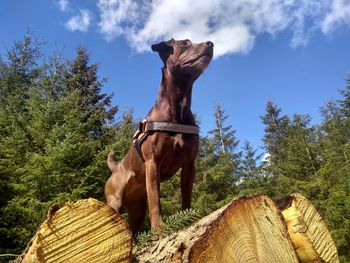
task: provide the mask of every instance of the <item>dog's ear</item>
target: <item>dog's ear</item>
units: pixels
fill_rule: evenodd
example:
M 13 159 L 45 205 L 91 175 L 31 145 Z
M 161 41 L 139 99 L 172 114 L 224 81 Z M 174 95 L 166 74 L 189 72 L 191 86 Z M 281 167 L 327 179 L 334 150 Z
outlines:
M 175 43 L 175 41 L 172 37 L 172 39 L 168 41 L 163 41 L 157 44 L 153 44 L 151 47 L 153 52 L 158 52 L 160 57 L 165 65 L 166 65 L 166 61 L 169 56 L 173 53 L 173 47 Z

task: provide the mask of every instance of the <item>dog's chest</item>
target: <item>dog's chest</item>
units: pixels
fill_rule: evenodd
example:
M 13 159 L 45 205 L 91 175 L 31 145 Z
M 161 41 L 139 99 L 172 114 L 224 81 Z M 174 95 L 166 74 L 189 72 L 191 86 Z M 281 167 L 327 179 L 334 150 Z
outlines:
M 161 172 L 167 174 L 173 174 L 177 172 L 179 168 L 181 168 L 186 162 L 190 162 L 194 160 L 197 154 L 198 146 L 198 136 L 187 134 L 183 134 L 179 133 L 177 134 L 167 135 L 165 139 L 166 141 L 162 148 L 160 157 L 161 163 Z
M 190 156 L 193 148 L 197 147 L 197 142 L 196 144 L 197 139 L 192 135 L 178 133 L 168 137 L 167 140 L 169 148 L 169 155 L 172 155 L 172 158 L 177 158 L 184 155 L 188 157 Z M 166 148 L 165 151 L 167 151 Z
M 163 132 L 151 134 L 143 144 L 142 149 L 146 159 L 154 159 L 157 163 L 168 164 L 165 166 L 178 166 L 182 164 L 186 161 L 194 159 L 198 151 L 199 139 L 198 135 L 190 134 L 175 133 Z
M 173 148 L 175 149 L 179 149 L 183 148 L 184 144 L 183 134 L 176 134 L 173 138 Z

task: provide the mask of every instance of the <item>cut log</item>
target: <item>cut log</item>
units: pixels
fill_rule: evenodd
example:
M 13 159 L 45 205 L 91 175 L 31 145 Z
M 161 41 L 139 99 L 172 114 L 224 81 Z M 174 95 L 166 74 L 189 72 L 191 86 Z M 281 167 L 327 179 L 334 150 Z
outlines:
M 94 199 L 82 200 L 75 203 L 68 203 L 62 208 L 55 212 L 51 208 L 47 219 L 41 226 L 34 238 L 31 246 L 23 258 L 22 262 L 57 262 L 130 262 L 132 246 L 132 239 L 130 231 L 124 220 L 111 208 L 105 204 Z
M 326 225 L 315 208 L 306 198 L 299 194 L 292 194 L 292 195 L 278 202 L 287 225 L 290 236 L 301 262 L 319 262 L 334 263 L 339 262 L 336 246 L 328 230 Z
M 223 262 L 238 263 L 251 262 L 289 262 L 287 263 L 299 262 L 298 258 L 295 252 L 279 210 L 272 200 L 263 195 L 251 197 L 245 197 L 234 200 L 229 204 L 204 218 L 194 225 L 184 230 L 167 237 L 149 247 L 139 249 L 136 255 L 137 261 L 142 262 Z
M 271 262 L 339 262 L 335 245 L 324 223 L 314 207 L 308 200 L 298 194 L 294 194 L 275 205 L 271 199 L 264 195 L 260 195 L 235 199 L 229 204 L 207 216 L 188 228 L 168 236 L 158 241 L 154 241 L 136 249 L 134 259 L 138 262 L 193 262 L 197 263 L 210 262 L 230 263 Z M 31 245 L 23 256 L 19 258 L 16 262 L 112 262 L 131 262 L 132 238 L 128 226 L 118 213 L 105 204 L 93 199 L 89 199 L 67 204 L 60 210 L 54 205 L 50 210 L 47 218 L 34 237 Z

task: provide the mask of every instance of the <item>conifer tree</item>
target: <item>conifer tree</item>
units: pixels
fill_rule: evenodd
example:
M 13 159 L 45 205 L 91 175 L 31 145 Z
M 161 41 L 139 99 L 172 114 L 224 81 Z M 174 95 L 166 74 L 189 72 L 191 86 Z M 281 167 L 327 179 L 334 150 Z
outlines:
M 265 134 L 263 140 L 267 152 L 270 156 L 271 161 L 273 162 L 280 152 L 281 148 L 280 142 L 284 137 L 286 133 L 289 122 L 289 118 L 285 115 L 280 117 L 281 112 L 281 108 L 280 108 L 271 101 L 268 101 L 266 107 L 266 111 L 265 115 L 261 117 L 262 121 L 265 126 Z
M 19 249 L 31 234 L 35 227 L 36 219 L 42 215 L 35 210 L 43 208 L 35 199 L 28 198 L 27 186 L 23 180 L 25 176 L 24 167 L 31 152 L 36 149 L 28 124 L 31 123 L 29 111 L 29 100 L 31 96 L 32 90 L 37 84 L 38 80 L 43 76 L 45 67 L 38 64 L 41 56 L 39 43 L 33 41 L 29 34 L 21 41 L 15 42 L 14 47 L 8 51 L 6 60 L 2 60 L 0 68 L 0 168 L 0 188 L 2 192 L 0 200 L 1 205 L 0 210 L 0 252 L 11 252 L 15 249 Z
M 56 101 L 49 101 L 40 104 L 44 106 L 41 113 L 36 116 L 46 116 L 48 120 L 52 119 L 44 112 L 53 112 L 55 121 L 47 129 L 44 153 L 31 155 L 32 160 L 28 162 L 28 168 L 35 177 L 30 182 L 42 182 L 38 195 L 44 200 L 53 200 L 63 201 L 69 198 L 76 199 L 85 196 L 92 196 L 101 195 L 103 191 L 100 183 L 106 178 L 101 178 L 101 169 L 95 166 L 100 162 L 95 158 L 103 158 L 97 154 L 105 149 L 106 144 L 111 143 L 113 136 L 111 124 L 117 109 L 111 106 L 111 97 L 101 93 L 102 82 L 97 79 L 97 64 L 89 65 L 89 57 L 85 49 L 81 47 L 77 50 L 76 58 L 63 68 L 62 73 L 63 78 L 61 82 L 64 86 L 63 92 Z M 40 108 L 38 104 L 32 109 L 33 113 Z M 47 188 L 46 195 L 42 190 Z M 40 178 L 50 178 L 44 180 Z
M 262 185 L 265 179 L 261 168 L 260 161 L 263 155 L 257 153 L 257 149 L 254 149 L 252 145 L 247 141 L 245 141 L 242 148 L 242 156 L 240 168 L 240 180 L 239 182 L 240 194 L 250 194 L 257 193 L 262 191 Z
M 295 114 L 293 117 L 286 134 L 282 141 L 282 153 L 283 159 L 280 159 L 277 165 L 281 174 L 298 180 L 307 181 L 311 180 L 315 175 L 319 168 L 319 163 L 318 158 L 319 154 L 317 138 L 315 127 L 310 126 L 311 118 L 307 115 Z
M 208 132 L 214 136 L 202 138 L 201 144 L 199 166 L 197 174 L 199 180 L 195 187 L 195 194 L 196 199 L 195 206 L 197 208 L 203 213 L 207 213 L 213 209 L 219 207 L 232 197 L 237 190 L 236 186 L 239 179 L 239 172 L 240 152 L 237 151 L 237 147 L 239 142 L 236 138 L 235 133 L 231 125 L 225 126 L 225 122 L 228 117 L 225 113 L 224 109 L 218 104 L 216 104 L 214 113 L 216 128 Z
M 224 153 L 228 152 L 232 152 L 237 147 L 238 141 L 235 141 L 235 132 L 236 131 L 232 130 L 232 125 L 227 125 L 229 126 L 223 127 L 225 122 L 228 117 L 225 113 L 224 109 L 217 103 L 216 102 L 214 114 L 215 118 L 215 123 L 216 125 L 215 129 L 208 131 L 208 133 L 213 135 L 214 137 L 215 147 L 215 151 Z
M 252 145 L 247 141 L 245 141 L 243 145 L 242 151 L 243 151 L 242 157 L 241 166 L 242 173 L 244 178 L 252 178 L 256 172 L 256 170 L 258 167 L 258 163 L 261 158 L 262 154 L 257 155 L 257 149 L 254 149 Z
M 346 88 L 340 91 L 343 97 L 337 102 L 328 102 L 322 109 L 323 121 L 320 127 L 320 160 L 322 160 L 317 179 L 317 191 L 314 197 L 319 209 L 325 217 L 331 230 L 331 233 L 336 243 L 340 258 L 342 262 L 348 262 L 350 259 L 350 190 L 350 123 L 349 84 L 349 79 Z
M 138 127 L 137 128 L 137 123 L 134 119 L 133 115 L 133 111 L 129 109 L 125 109 L 122 113 L 121 120 L 117 122 L 114 128 L 115 132 L 115 137 L 118 139 L 113 143 L 113 147 L 115 154 L 116 161 L 121 160 L 126 154 L 132 145 L 132 138 L 134 134 Z
M 89 65 L 89 57 L 85 49 L 79 48 L 75 59 L 67 63 L 61 63 L 59 59 L 53 59 L 48 63 L 38 58 L 40 49 L 30 37 L 26 36 L 23 41 L 16 43 L 14 49 L 9 52 L 8 61 L 3 62 L 1 66 L 0 93 L 2 102 L 0 106 L 0 168 L 0 189 L 8 192 L 7 196 L 1 199 L 0 239 L 2 252 L 19 252 L 32 235 L 38 225 L 45 217 L 48 207 L 53 203 L 62 203 L 69 199 L 74 200 L 86 197 L 94 197 L 103 198 L 103 187 L 109 173 L 106 163 L 107 154 L 115 137 L 113 126 L 113 121 L 117 108 L 111 106 L 111 97 L 101 93 L 103 82 L 97 79 L 98 64 Z
M 281 116 L 281 109 L 271 101 L 268 101 L 266 107 L 266 111 L 265 115 L 260 117 L 262 121 L 265 126 L 265 134 L 263 138 L 264 143 L 266 152 L 265 154 L 267 157 L 264 163 L 264 168 L 266 175 L 272 177 L 280 175 L 276 165 L 279 159 L 283 159 L 284 158 L 282 150 L 282 141 L 286 134 L 289 123 L 289 119 L 287 115 Z
M 113 107 L 106 108 L 106 106 L 110 106 L 111 102 L 111 96 L 101 93 L 101 89 L 105 81 L 104 79 L 98 81 L 97 76 L 98 65 L 96 63 L 89 65 L 89 55 L 84 47 L 80 46 L 77 50 L 76 58 L 73 60 L 68 62 L 69 67 L 65 73 L 66 88 L 68 92 L 74 95 L 76 100 L 75 103 L 80 112 L 82 122 L 86 124 L 90 134 L 93 136 L 98 137 L 104 133 L 103 127 L 114 118 L 117 108 Z
M 268 101 L 266 107 L 266 111 L 265 115 L 260 117 L 265 127 L 265 133 L 263 140 L 266 152 L 265 155 L 266 157 L 262 165 L 264 175 L 266 179 L 263 186 L 263 192 L 272 197 L 277 199 L 290 192 L 292 187 L 294 189 L 295 181 L 291 178 L 286 177 L 284 173 L 281 173 L 280 165 L 283 160 L 286 160 L 287 156 L 285 156 L 286 153 L 283 148 L 283 144 L 290 124 L 289 117 L 285 115 L 281 116 L 281 109 L 271 101 Z
M 343 117 L 349 118 L 350 116 L 350 73 L 346 81 L 346 88 L 342 90 L 340 90 L 340 92 L 343 97 L 343 99 L 339 101 L 340 106 L 342 114 L 345 116 Z

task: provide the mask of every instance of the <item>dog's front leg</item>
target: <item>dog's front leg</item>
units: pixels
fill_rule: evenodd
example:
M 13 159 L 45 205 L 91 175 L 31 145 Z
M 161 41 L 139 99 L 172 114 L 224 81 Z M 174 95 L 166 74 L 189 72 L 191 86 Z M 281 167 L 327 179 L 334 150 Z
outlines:
M 151 225 L 151 230 L 156 230 L 160 228 L 163 223 L 161 215 L 160 198 L 160 173 L 158 165 L 153 161 L 149 161 L 145 163 L 146 167 L 146 185 L 147 195 Z
M 183 210 L 191 208 L 192 190 L 195 174 L 195 168 L 194 161 L 193 161 L 183 165 L 181 172 L 181 184 L 182 204 L 182 208 Z

